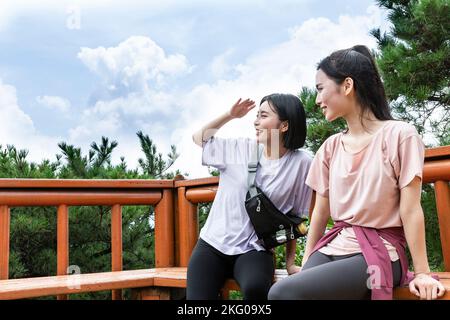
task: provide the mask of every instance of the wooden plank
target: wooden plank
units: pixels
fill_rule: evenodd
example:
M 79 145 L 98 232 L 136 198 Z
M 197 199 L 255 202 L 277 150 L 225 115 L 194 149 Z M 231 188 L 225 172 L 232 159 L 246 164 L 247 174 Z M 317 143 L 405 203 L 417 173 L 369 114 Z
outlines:
M 0 181 L 0 188 L 55 188 L 59 189 L 66 188 L 108 188 L 119 189 L 123 188 L 128 189 L 141 189 L 154 188 L 158 189 L 163 188 L 173 188 L 174 184 L 173 180 L 155 180 L 133 179 L 70 179 L 6 179 L 2 178 Z
M 187 267 L 175 267 L 173 268 L 154 268 L 154 286 L 167 287 L 186 288 L 187 284 Z
M 65 205 L 59 205 L 57 211 L 57 275 L 66 275 L 69 264 L 69 224 L 68 207 Z M 67 300 L 67 295 L 58 295 L 57 298 L 59 300 Z
M 443 180 L 450 181 L 450 159 L 444 159 L 446 160 L 441 160 L 425 162 L 424 166 L 423 175 L 423 183 L 433 183 L 440 180 L 445 181 Z
M 10 244 L 10 211 L 9 207 L 5 205 L 1 205 L 0 208 L 0 280 L 8 279 L 9 275 L 9 266 Z
M 437 210 L 439 224 L 442 249 L 445 271 L 450 271 L 450 190 L 448 181 L 437 181 L 435 184 L 436 206 Z
M 111 254 L 112 262 L 112 271 L 122 271 L 123 266 L 122 249 L 122 207 L 119 205 L 113 205 L 111 209 Z M 122 290 L 112 290 L 112 300 L 122 300 Z
M 200 203 L 203 202 L 212 202 L 214 199 L 217 192 L 218 186 L 214 185 L 210 186 L 189 188 L 186 191 L 186 199 L 194 204 Z
M 141 289 L 132 290 L 134 295 L 132 298 L 136 300 L 170 300 L 170 290 L 167 288 L 143 288 Z
M 219 182 L 219 177 L 208 177 L 206 178 L 193 179 L 187 180 L 175 181 L 175 185 L 174 183 L 175 188 L 184 187 L 188 187 L 201 186 L 218 184 Z
M 168 189 L 164 189 L 162 198 L 155 207 L 155 267 L 169 267 L 174 266 L 175 262 L 174 233 L 174 228 L 173 191 Z
M 434 148 L 430 148 L 425 150 L 425 161 L 435 159 L 450 159 L 450 145 L 448 146 L 442 146 Z
M 92 191 L 79 192 L 57 191 L 52 192 L 48 191 L 33 191 L 29 192 L 23 191 L 0 191 L 0 203 L 5 205 L 12 206 L 57 206 L 61 204 L 65 204 L 71 206 L 108 205 L 114 205 L 118 203 L 125 205 L 152 205 L 157 203 L 161 198 L 161 191 L 119 191 L 121 192 L 108 191 L 110 192 L 90 190 Z
M 187 281 L 186 277 L 181 277 L 165 275 L 166 276 L 156 277 L 154 279 L 154 286 L 167 287 L 182 288 L 186 288 L 187 286 Z
M 152 287 L 154 283 L 154 269 L 143 269 L 137 270 L 73 275 L 32 278 L 20 279 L 0 280 L 0 299 L 16 299 L 29 298 L 52 295 L 101 291 L 126 288 Z

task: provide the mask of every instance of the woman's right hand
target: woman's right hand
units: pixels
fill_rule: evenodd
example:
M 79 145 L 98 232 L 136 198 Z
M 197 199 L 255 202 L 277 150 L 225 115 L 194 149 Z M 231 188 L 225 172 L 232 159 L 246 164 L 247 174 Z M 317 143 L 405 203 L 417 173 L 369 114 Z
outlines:
M 257 105 L 255 103 L 253 100 L 247 99 L 243 101 L 240 97 L 239 99 L 232 107 L 229 112 L 230 117 L 235 118 L 240 118 L 244 116 Z
M 204 142 L 214 135 L 222 126 L 231 120 L 235 118 L 240 118 L 246 115 L 249 111 L 255 107 L 255 102 L 249 99 L 243 101 L 240 98 L 232 107 L 230 110 L 221 115 L 217 118 L 208 123 L 199 130 L 194 133 L 192 137 L 195 144 L 202 147 Z

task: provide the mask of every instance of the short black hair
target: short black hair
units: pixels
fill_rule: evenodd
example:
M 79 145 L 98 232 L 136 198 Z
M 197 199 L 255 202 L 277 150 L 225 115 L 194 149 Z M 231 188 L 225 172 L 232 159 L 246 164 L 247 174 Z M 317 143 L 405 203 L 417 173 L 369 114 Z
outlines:
M 287 94 L 273 93 L 262 98 L 260 105 L 267 101 L 277 114 L 281 121 L 288 121 L 288 130 L 283 135 L 284 148 L 294 150 L 304 146 L 307 132 L 306 125 L 306 116 L 303 104 L 299 98 L 292 94 Z

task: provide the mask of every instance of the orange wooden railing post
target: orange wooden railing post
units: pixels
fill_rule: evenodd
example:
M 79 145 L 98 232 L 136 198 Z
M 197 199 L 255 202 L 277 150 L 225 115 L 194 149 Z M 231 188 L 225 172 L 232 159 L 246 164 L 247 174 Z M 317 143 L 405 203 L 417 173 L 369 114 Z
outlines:
M 179 207 L 178 192 L 177 181 L 181 181 L 185 180 L 184 176 L 182 175 L 178 175 L 174 177 L 173 201 L 174 227 L 174 259 L 175 257 L 174 265 L 176 266 L 180 266 L 180 244 L 179 223 Z
M 445 271 L 450 272 L 450 190 L 449 185 L 447 181 L 435 181 L 435 187 L 436 201 L 438 216 L 442 249 Z
M 178 187 L 178 224 L 179 246 L 179 265 L 182 267 L 187 267 L 188 265 L 191 254 L 198 239 L 199 230 L 198 223 L 198 206 L 190 201 L 186 197 L 186 187 Z
M 57 275 L 66 275 L 69 264 L 69 226 L 68 207 L 65 205 L 59 205 L 57 211 Z M 67 295 L 58 295 L 57 298 L 59 300 L 67 300 Z
M 9 259 L 10 247 L 9 249 L 10 243 L 10 211 L 9 207 L 4 205 L 0 205 L 0 280 L 8 279 L 9 275 Z
M 162 198 L 155 207 L 155 259 L 155 267 L 170 267 L 175 265 L 174 246 L 174 217 L 173 194 L 173 188 L 169 189 L 163 189 L 162 194 Z
M 122 207 L 119 205 L 113 205 L 111 211 L 111 243 L 112 271 L 122 271 L 123 266 L 122 251 Z M 122 290 L 112 290 L 112 300 L 122 300 Z

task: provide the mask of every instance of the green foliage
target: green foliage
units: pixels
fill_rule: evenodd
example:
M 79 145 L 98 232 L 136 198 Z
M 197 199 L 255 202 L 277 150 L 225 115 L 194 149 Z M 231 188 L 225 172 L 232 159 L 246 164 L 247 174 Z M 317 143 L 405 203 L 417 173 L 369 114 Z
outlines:
M 378 41 L 379 49 L 377 60 L 386 88 L 387 97 L 392 101 L 392 106 L 395 117 L 413 123 L 420 133 L 430 132 L 436 136 L 439 145 L 447 145 L 450 140 L 450 37 L 450 2 L 446 0 L 417 0 L 405 1 L 401 0 L 391 1 L 382 0 L 378 2 L 380 6 L 388 10 L 389 18 L 392 24 L 391 30 L 387 33 L 382 34 L 379 29 L 374 29 L 372 33 Z
M 157 153 L 156 147 L 151 140 L 148 135 L 144 135 L 141 130 L 137 134 L 140 140 L 141 147 L 146 159 L 139 158 L 139 164 L 143 171 L 145 176 L 146 175 L 149 177 L 158 178 L 169 179 L 174 177 L 174 175 L 181 174 L 178 170 L 174 174 L 164 175 L 164 173 L 174 162 L 179 156 L 174 145 L 171 145 L 171 152 L 167 156 L 169 161 L 163 161 L 161 153 Z

